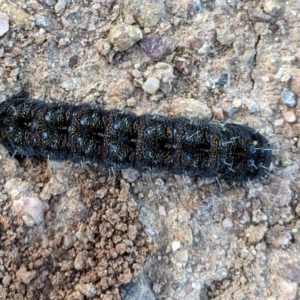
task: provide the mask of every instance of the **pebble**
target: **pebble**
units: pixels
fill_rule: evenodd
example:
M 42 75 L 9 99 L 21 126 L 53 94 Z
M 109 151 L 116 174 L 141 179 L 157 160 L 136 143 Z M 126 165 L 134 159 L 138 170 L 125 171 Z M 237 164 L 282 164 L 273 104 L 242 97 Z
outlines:
M 24 221 L 30 226 L 32 226 L 32 220 L 33 220 L 35 224 L 41 224 L 44 220 L 44 214 L 46 210 L 46 207 L 44 203 L 38 198 L 34 196 L 23 196 L 19 199 L 13 199 L 13 209 L 14 213 L 23 216 L 28 216 L 32 219 L 29 219 L 25 217 Z
M 294 123 L 296 120 L 296 116 L 294 112 L 292 111 L 287 111 L 284 115 L 284 120 L 285 118 L 286 122 L 290 123 Z
M 159 21 L 162 17 L 165 12 L 164 7 L 164 1 L 160 0 L 141 0 L 137 1 L 129 0 L 125 0 L 124 3 L 124 7 L 125 15 L 127 14 L 132 15 L 133 18 L 137 21 L 140 26 L 145 28 L 148 27 L 153 27 L 157 25 Z
M 295 282 L 290 282 L 286 280 L 282 279 L 280 281 L 279 279 L 279 284 L 278 284 L 281 298 L 279 299 L 292 300 L 296 299 L 297 293 L 298 284 Z
M 188 45 L 189 49 L 194 50 L 198 50 L 204 45 L 205 41 L 205 36 L 203 35 L 204 36 L 194 37 L 190 38 L 188 41 Z
M 141 47 L 150 58 L 156 61 L 160 60 L 165 56 L 172 52 L 174 48 L 174 44 L 172 39 L 168 37 L 162 36 L 155 34 L 149 34 L 142 39 L 140 43 Z
M 130 98 L 126 100 L 126 105 L 129 107 L 134 107 L 135 106 L 137 102 L 135 98 L 134 97 L 130 97 Z
M 31 280 L 35 278 L 37 273 L 36 271 L 27 271 L 26 267 L 23 265 L 22 264 L 20 268 L 16 273 L 16 277 L 17 281 L 21 282 L 25 284 L 29 284 Z
M 174 252 L 180 249 L 181 248 L 181 244 L 180 241 L 173 241 L 172 244 L 172 251 Z
M 253 102 L 249 103 L 248 108 L 250 112 L 254 114 L 259 112 L 260 111 L 260 107 L 259 103 L 255 102 L 257 101 L 251 101 Z
M 299 259 L 291 259 L 287 260 L 285 259 L 280 266 L 281 271 L 285 277 L 286 277 L 291 280 L 299 282 L 300 278 L 300 263 Z
M 276 119 L 274 122 L 274 126 L 279 127 L 283 125 L 284 121 L 283 119 Z
M 222 222 L 222 225 L 224 229 L 228 229 L 233 227 L 233 223 L 231 219 L 229 218 L 224 218 Z
M 78 289 L 86 298 L 90 299 L 94 297 L 97 293 L 95 286 L 91 283 L 79 283 L 77 287 L 78 287 Z
M 9 19 L 7 15 L 3 13 L 0 12 L 0 36 L 4 35 L 9 29 Z
M 121 78 L 116 82 L 112 83 L 109 88 L 108 96 L 111 98 L 117 98 L 120 100 L 125 100 L 132 96 L 132 95 L 134 92 L 135 88 L 131 82 L 131 81 L 126 78 Z
M 216 85 L 222 86 L 222 87 L 226 85 L 228 81 L 228 74 L 225 73 L 221 75 L 219 79 L 216 83 Z
M 5 286 L 9 286 L 9 285 L 11 281 L 11 276 L 7 274 L 2 278 L 2 284 Z
M 138 27 L 130 25 L 124 24 L 117 24 L 116 26 L 112 28 L 108 36 L 110 43 L 114 45 L 114 50 L 119 51 L 124 51 L 128 49 L 134 45 L 135 43 L 143 38 L 143 36 L 142 32 Z
M 16 26 L 25 27 L 23 28 L 29 29 L 31 28 L 33 24 L 32 23 L 30 20 L 30 15 L 21 9 L 9 4 L 5 3 L 1 8 L 2 11 L 7 14 L 11 22 Z
M 242 100 L 240 99 L 236 99 L 232 102 L 232 106 L 235 108 L 240 108 L 242 105 Z
M 296 94 L 293 91 L 289 90 L 285 90 L 282 92 L 282 96 L 283 104 L 290 108 L 292 108 L 296 106 L 297 102 L 296 98 Z
M 103 56 L 104 56 L 108 55 L 111 49 L 111 45 L 110 44 L 107 40 L 103 39 L 99 39 L 96 44 L 97 49 L 99 53 Z
M 82 270 L 84 268 L 86 260 L 88 259 L 88 255 L 87 251 L 82 251 L 78 253 L 74 261 L 74 268 L 77 270 Z
M 159 89 L 160 83 L 159 79 L 155 77 L 149 77 L 145 82 L 142 87 L 144 91 L 150 94 L 153 94 Z
M 135 181 L 136 181 L 136 180 L 140 175 L 140 173 L 136 170 L 132 168 L 127 168 L 129 169 L 123 169 L 122 171 L 122 175 L 125 180 L 131 183 Z
M 279 3 L 281 2 L 274 0 L 265 0 L 263 4 L 263 8 L 264 12 L 272 16 L 277 16 L 281 11 L 281 5 Z
M 45 28 L 49 26 L 49 19 L 45 16 L 41 15 L 37 15 L 36 18 L 35 22 L 38 27 L 42 27 Z
M 162 288 L 163 288 L 161 285 L 156 283 L 152 284 L 148 278 L 144 275 L 140 275 L 136 280 L 125 285 L 121 285 L 120 288 L 121 291 L 124 292 L 124 297 L 123 295 L 122 300 L 153 300 L 157 299 L 155 296 L 153 291 L 157 290 L 157 292 Z
M 66 6 L 66 1 L 64 0 L 58 0 L 57 4 L 55 6 L 55 13 L 60 16 L 61 15 L 62 15 L 65 10 Z
M 213 108 L 213 113 L 215 118 L 219 120 L 223 120 L 224 118 L 223 109 L 220 107 L 213 107 L 212 110 Z
M 252 225 L 248 227 L 245 231 L 245 235 L 249 244 L 256 244 L 263 239 L 264 236 L 267 230 L 267 223 L 265 222 L 263 223 L 258 224 L 260 225 L 254 226 Z
M 75 78 L 70 78 L 68 79 L 67 79 L 61 83 L 62 88 L 63 88 L 68 91 L 73 90 L 76 86 L 77 83 L 77 79 Z
M 268 22 L 271 18 L 270 16 L 264 13 L 260 7 L 255 7 L 251 13 L 250 14 L 250 18 L 255 22 Z
M 51 6 L 55 5 L 55 0 L 43 0 L 43 1 L 46 5 Z

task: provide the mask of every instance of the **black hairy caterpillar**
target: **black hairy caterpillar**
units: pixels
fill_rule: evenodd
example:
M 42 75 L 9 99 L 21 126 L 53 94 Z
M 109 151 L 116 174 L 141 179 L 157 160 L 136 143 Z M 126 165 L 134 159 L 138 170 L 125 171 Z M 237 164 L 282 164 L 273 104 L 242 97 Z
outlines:
M 222 125 L 215 122 L 204 122 L 197 118 L 190 119 L 185 117 L 169 118 L 164 116 L 146 114 L 138 116 L 129 111 L 113 110 L 107 111 L 100 107 L 86 104 L 76 106 L 66 103 L 48 103 L 38 100 L 30 101 L 27 96 L 18 96 L 0 103 L 0 143 L 13 155 L 18 154 L 25 156 L 38 156 L 58 161 L 69 160 L 75 162 L 88 161 L 100 164 L 107 168 L 122 169 L 133 167 L 142 172 L 148 171 L 155 172 L 167 171 L 177 174 L 186 174 L 190 176 L 201 175 L 201 176 L 221 178 L 231 181 L 244 181 L 265 175 L 267 170 L 270 165 L 272 153 L 267 139 L 250 127 L 234 124 L 228 124 Z

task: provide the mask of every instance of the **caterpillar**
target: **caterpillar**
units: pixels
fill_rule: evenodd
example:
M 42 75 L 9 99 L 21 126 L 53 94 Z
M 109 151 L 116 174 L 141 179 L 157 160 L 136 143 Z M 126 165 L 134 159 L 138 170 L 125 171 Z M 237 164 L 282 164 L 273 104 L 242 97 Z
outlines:
M 267 139 L 252 128 L 243 125 L 233 124 L 221 124 L 217 122 L 208 122 L 195 118 L 178 117 L 172 118 L 160 115 L 146 114 L 139 116 L 130 111 L 108 110 L 88 104 L 74 105 L 67 103 L 46 103 L 40 100 L 31 100 L 26 96 L 17 96 L 0 103 L 0 143 L 13 155 L 36 156 L 58 161 L 69 160 L 75 162 L 87 161 L 100 164 L 106 168 L 122 169 L 133 167 L 142 172 L 157 172 L 168 171 L 175 174 L 221 178 L 230 181 L 246 181 L 265 175 L 270 165 L 272 153 Z

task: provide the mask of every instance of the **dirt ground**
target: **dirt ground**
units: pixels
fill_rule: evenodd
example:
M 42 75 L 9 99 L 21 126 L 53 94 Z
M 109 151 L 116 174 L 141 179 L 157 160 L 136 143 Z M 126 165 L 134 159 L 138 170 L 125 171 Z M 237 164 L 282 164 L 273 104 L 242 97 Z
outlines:
M 0 154 L 0 299 L 119 299 L 128 300 L 165 299 L 228 299 L 241 300 L 252 299 L 285 300 L 300 299 L 300 208 L 299 157 L 300 77 L 300 2 L 296 0 L 285 1 L 273 0 L 242 1 L 158 0 L 0 0 L 0 102 L 24 90 L 29 91 L 32 99 L 41 99 L 47 102 L 64 101 L 74 104 L 95 103 L 107 109 L 117 108 L 130 110 L 137 114 L 160 113 L 171 117 L 181 115 L 244 124 L 257 129 L 270 140 L 274 155 L 268 182 L 256 181 L 235 184 L 221 181 L 221 189 L 215 181 L 208 178 L 192 178 L 170 174 L 141 174 L 131 168 L 114 174 L 98 166 L 86 164 L 81 167 L 68 161 L 57 163 L 33 158 L 13 159 L 1 145 Z

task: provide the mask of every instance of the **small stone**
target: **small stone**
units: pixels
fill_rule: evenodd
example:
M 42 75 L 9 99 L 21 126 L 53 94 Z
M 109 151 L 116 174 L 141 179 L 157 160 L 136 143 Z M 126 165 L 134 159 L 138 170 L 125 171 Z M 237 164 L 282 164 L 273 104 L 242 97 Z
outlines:
M 10 57 L 8 57 L 4 59 L 4 62 L 5 66 L 10 67 L 15 67 L 17 66 L 17 62 L 14 58 Z
M 70 57 L 68 62 L 68 66 L 71 68 L 74 68 L 78 63 L 79 59 L 78 55 L 74 55 Z
M 262 212 L 260 209 L 256 209 L 258 210 L 254 210 L 252 216 L 252 221 L 257 224 L 263 221 L 266 221 L 268 219 L 267 215 L 266 215 L 263 213 Z
M 250 244 L 257 244 L 258 242 L 262 240 L 267 230 L 267 223 L 265 222 L 260 224 L 256 226 L 250 226 L 245 230 L 245 234 L 248 242 Z
M 84 300 L 85 296 L 84 298 L 83 294 L 80 293 L 80 291 L 76 291 L 68 295 L 66 299 L 69 300 Z
M 55 5 L 55 0 L 43 0 L 43 1 L 46 5 L 51 6 Z
M 174 60 L 174 66 L 177 71 L 186 75 L 190 74 L 192 64 L 191 60 L 183 57 L 180 57 L 176 56 Z
M 228 74 L 225 73 L 221 75 L 219 79 L 216 83 L 216 85 L 222 86 L 222 87 L 226 85 L 228 81 Z
M 179 249 L 181 250 L 177 251 L 175 256 L 176 264 L 180 266 L 185 266 L 188 260 L 189 256 L 188 254 L 188 250 L 186 249 Z
M 96 46 L 99 53 L 104 56 L 108 55 L 111 49 L 111 45 L 110 44 L 107 40 L 103 39 L 101 39 L 97 41 Z
M 267 243 L 272 245 L 277 248 L 281 248 L 286 249 L 289 247 L 292 242 L 293 238 L 292 234 L 287 229 L 283 228 L 279 225 L 276 225 L 273 227 L 267 232 L 266 237 L 265 239 Z
M 57 4 L 55 6 L 55 13 L 60 16 L 61 15 L 62 15 L 65 10 L 66 6 L 66 1 L 64 0 L 58 0 Z
M 85 296 L 89 299 L 94 297 L 96 294 L 97 293 L 96 290 L 95 286 L 91 283 L 85 283 L 87 284 L 80 283 L 78 286 L 78 290 Z
M 134 23 L 135 23 L 135 21 L 132 15 L 128 14 L 126 14 L 124 20 L 125 23 L 131 25 Z
M 283 104 L 290 108 L 292 108 L 296 106 L 297 102 L 296 98 L 296 94 L 292 91 L 290 90 L 286 90 L 282 92 L 282 96 Z
M 2 282 L 2 284 L 5 286 L 9 286 L 9 285 L 11 281 L 11 276 L 7 274 L 3 277 Z
M 194 37 L 190 38 L 188 41 L 188 43 L 189 49 L 198 51 L 204 44 L 205 42 L 205 36 L 203 35 L 204 36 Z
M 42 42 L 44 42 L 46 38 L 45 34 L 45 30 L 42 28 L 40 28 L 40 29 L 36 35 L 35 37 L 35 41 L 37 45 L 40 45 L 44 43 Z
M 173 241 L 172 244 L 172 251 L 174 252 L 180 249 L 181 248 L 181 244 L 180 241 Z
M 160 0 L 138 0 L 140 1 L 125 0 L 124 5 L 125 15 L 128 14 L 132 15 L 132 16 L 138 23 L 141 27 L 151 27 L 149 28 L 156 26 L 159 21 L 162 17 L 164 13 L 164 5 L 165 7 L 164 1 Z
M 231 219 L 229 218 L 225 218 L 224 220 L 223 218 L 222 225 L 224 229 L 228 229 L 233 227 L 233 223 Z
M 126 100 L 126 105 L 129 107 L 134 107 L 136 104 L 136 99 L 134 97 L 130 97 L 130 98 Z
M 29 216 L 27 215 L 23 215 L 22 218 L 24 222 L 27 227 L 33 227 L 35 224 L 34 220 Z
M 77 83 L 77 79 L 75 78 L 69 78 L 67 79 L 61 83 L 62 88 L 63 88 L 68 91 L 75 89 Z
M 213 107 L 212 110 L 213 108 L 213 113 L 215 118 L 219 120 L 223 120 L 224 118 L 223 109 L 220 107 Z
M 282 12 L 281 5 L 279 3 L 281 2 L 274 0 L 265 0 L 263 4 L 263 8 L 264 12 L 272 16 L 279 16 Z
M 1 10 L 8 15 L 9 18 L 12 23 L 16 26 L 25 27 L 23 28 L 29 29 L 32 27 L 32 23 L 30 20 L 30 15 L 21 9 L 9 4 L 6 3 L 2 5 Z
M 142 48 L 149 57 L 155 61 L 160 60 L 165 56 L 172 52 L 174 48 L 173 40 L 171 38 L 154 34 L 149 34 L 142 39 L 140 43 L 141 48 Z
M 280 299 L 291 300 L 292 300 L 296 299 L 297 293 L 298 283 L 296 282 L 290 282 L 286 280 L 282 279 L 278 283 L 280 295 Z
M 0 36 L 4 35 L 9 29 L 9 19 L 7 15 L 1 12 L 0 13 Z
M 122 171 L 122 175 L 124 179 L 131 183 L 135 181 L 136 181 L 136 180 L 140 175 L 140 173 L 136 170 L 132 168 L 127 168 L 129 169 L 123 169 Z
M 253 11 L 250 14 L 250 18 L 255 22 L 268 22 L 271 18 L 271 17 L 263 12 L 261 8 L 257 6 L 258 7 L 255 7 Z
M 41 15 L 37 15 L 36 18 L 35 22 L 38 27 L 42 27 L 45 28 L 49 26 L 49 19 L 45 16 Z
M 102 199 L 107 195 L 108 189 L 107 187 L 104 187 L 100 188 L 100 189 L 96 191 L 95 195 L 95 199 L 96 198 Z
M 166 212 L 165 207 L 161 206 L 159 206 L 158 213 L 159 211 L 160 216 L 164 216 L 165 217 L 166 216 Z
M 133 46 L 136 42 L 143 38 L 142 32 L 141 31 L 138 27 L 130 25 L 124 24 L 119 24 L 114 27 L 111 30 L 108 36 L 110 43 L 114 45 L 114 49 L 117 51 L 124 51 L 128 49 Z
M 293 124 L 292 127 L 292 129 L 295 134 L 296 135 L 300 135 L 300 124 Z
M 88 252 L 86 251 L 83 251 L 79 252 L 76 256 L 74 263 L 74 267 L 76 270 L 80 270 L 84 269 L 85 263 L 88 258 Z
M 232 102 L 232 106 L 235 108 L 240 108 L 242 105 L 242 100 L 240 99 L 236 99 Z
M 155 77 L 149 77 L 145 82 L 142 87 L 144 91 L 150 94 L 153 94 L 159 89 L 160 83 L 159 79 Z
M 294 123 L 296 120 L 296 116 L 294 112 L 292 111 L 287 111 L 284 115 L 284 120 L 285 118 L 286 122 L 290 123 Z
M 45 205 L 39 198 L 32 196 L 23 196 L 18 199 L 19 200 L 13 199 L 13 210 L 15 214 L 23 216 L 30 216 L 30 219 L 25 218 L 24 220 L 30 227 L 33 220 L 36 225 L 41 224 L 44 220 L 44 214 L 46 210 L 46 206 Z
M 36 271 L 27 271 L 26 267 L 23 264 L 17 272 L 16 271 L 16 276 L 18 281 L 23 283 L 25 284 L 29 284 L 31 280 L 35 278 L 36 276 Z
M 300 217 L 300 202 L 296 207 L 295 211 L 298 216 Z
M 251 101 L 253 102 L 249 103 L 248 108 L 250 112 L 254 114 L 259 112 L 260 111 L 260 107 L 259 103 L 255 102 L 257 101 Z
M 280 266 L 279 266 L 284 276 L 291 280 L 299 282 L 300 278 L 300 260 L 298 259 L 292 259 L 288 260 L 284 259 Z
M 154 70 L 152 75 L 160 80 L 160 89 L 163 93 L 167 93 L 171 92 L 172 88 L 172 83 L 175 77 L 173 73 L 173 69 L 172 65 L 166 63 L 160 62 L 154 66 Z
M 279 127 L 283 125 L 284 121 L 283 119 L 278 119 L 274 121 L 274 126 Z
M 131 81 L 126 78 L 122 78 L 115 82 L 114 82 L 110 85 L 108 95 L 111 98 L 117 98 L 120 100 L 125 100 L 132 96 L 132 95 L 134 92 L 135 88 L 131 82 Z

